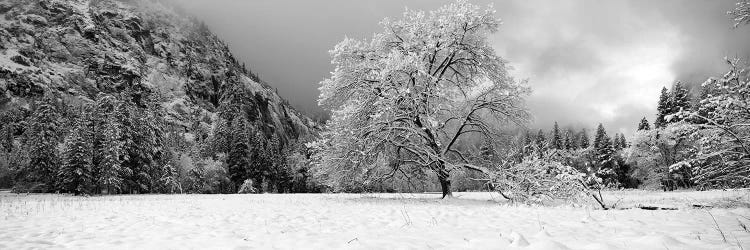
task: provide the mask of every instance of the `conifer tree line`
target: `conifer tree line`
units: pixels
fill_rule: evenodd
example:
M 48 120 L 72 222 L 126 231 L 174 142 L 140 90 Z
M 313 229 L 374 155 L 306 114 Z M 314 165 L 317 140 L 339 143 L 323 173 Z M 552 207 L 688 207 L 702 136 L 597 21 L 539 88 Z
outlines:
M 117 95 L 101 93 L 90 101 L 74 99 L 70 101 L 50 93 L 34 101 L 30 109 L 14 107 L 0 113 L 3 123 L 0 129 L 0 163 L 2 187 L 11 188 L 18 192 L 56 192 L 78 194 L 163 193 L 236 193 L 246 181 L 257 192 L 309 192 L 318 190 L 308 173 L 309 155 L 304 146 L 293 140 L 283 142 L 271 127 L 266 126 L 251 113 L 243 98 L 248 98 L 249 91 L 237 90 L 235 96 L 226 97 L 216 120 L 209 119 L 205 111 L 194 110 L 187 128 L 168 123 L 164 109 L 150 97 L 130 92 Z
M 224 95 L 222 101 L 223 105 L 218 110 L 213 132 L 208 135 L 201 149 L 202 155 L 196 158 L 207 158 L 224 162 L 227 173 L 226 186 L 233 192 L 243 189 L 242 185 L 253 185 L 251 189 L 268 192 L 311 192 L 319 190 L 312 181 L 308 165 L 310 154 L 301 142 L 292 140 L 284 142 L 272 128 L 267 126 L 260 114 L 254 109 L 254 104 L 250 101 L 255 99 L 252 92 L 242 87 L 235 87 Z
M 62 192 L 78 194 L 107 193 L 130 193 L 175 192 L 179 186 L 176 182 L 173 167 L 167 164 L 164 143 L 164 123 L 162 111 L 152 102 L 130 98 L 136 94 L 129 93 L 117 97 L 106 94 L 100 94 L 91 102 L 82 102 L 78 104 L 65 103 L 55 96 L 48 94 L 36 101 L 31 111 L 21 111 L 28 113 L 26 117 L 22 115 L 5 115 L 3 130 L 4 134 L 3 153 L 7 163 L 14 172 L 12 178 L 18 191 L 50 192 Z
M 595 135 L 592 141 L 585 128 L 576 131 L 572 127 L 562 130 L 556 121 L 548 134 L 541 129 L 533 136 L 529 129 L 521 133 L 518 144 L 521 148 L 516 161 L 521 162 L 530 158 L 541 158 L 547 161 L 559 161 L 567 165 L 571 166 L 584 173 L 601 178 L 603 183 L 608 186 L 634 188 L 639 184 L 630 177 L 630 166 L 626 164 L 625 151 L 629 144 L 623 134 L 617 133 L 611 138 L 602 124 L 598 124 Z
M 709 79 L 698 88 L 699 92 L 694 95 L 683 82 L 675 82 L 670 88 L 662 87 L 653 125 L 644 116 L 637 124 L 635 132 L 629 143 L 624 134 L 617 133 L 611 138 L 602 124 L 597 126 L 592 142 L 584 129 L 577 132 L 570 128 L 562 130 L 556 122 L 548 133 L 541 129 L 534 133 L 528 130 L 523 132 L 519 140 L 521 156 L 517 158 L 517 162 L 526 162 L 530 157 L 549 162 L 560 162 L 589 175 L 601 178 L 602 184 L 612 187 L 641 188 L 662 188 L 669 191 L 678 188 L 692 188 L 743 187 L 750 185 L 750 125 L 749 105 L 745 94 L 750 92 L 748 88 L 748 67 L 741 64 L 739 60 L 727 60 L 731 70 L 723 76 Z

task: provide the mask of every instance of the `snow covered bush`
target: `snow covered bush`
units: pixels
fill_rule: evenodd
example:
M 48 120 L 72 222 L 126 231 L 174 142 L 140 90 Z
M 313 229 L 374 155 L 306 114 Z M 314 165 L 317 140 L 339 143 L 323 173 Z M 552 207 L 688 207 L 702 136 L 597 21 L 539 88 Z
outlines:
M 224 162 L 225 155 L 221 154 L 218 160 L 208 159 L 197 159 L 193 162 L 190 158 L 186 158 L 190 163 L 184 165 L 186 173 L 185 174 L 181 185 L 186 192 L 193 193 L 225 193 L 234 192 L 233 184 L 229 178 L 228 172 Z
M 239 188 L 238 193 L 241 194 L 257 193 L 257 190 L 253 187 L 253 183 L 252 179 L 246 179 L 243 183 Z
M 580 194 L 570 182 L 574 180 L 579 172 L 569 166 L 565 166 L 559 162 L 532 157 L 530 157 L 519 164 L 513 164 L 503 169 L 499 170 L 493 178 L 492 183 L 496 191 L 504 197 L 514 201 L 525 202 L 541 202 L 550 200 L 570 198 Z
M 584 172 L 560 162 L 566 157 L 560 154 L 564 151 L 553 150 L 539 154 L 533 154 L 524 158 L 522 162 L 506 164 L 489 173 L 489 182 L 492 187 L 505 198 L 515 202 L 532 203 L 544 203 L 558 201 L 567 201 L 580 202 L 587 198 L 593 198 L 601 207 L 606 209 L 610 208 L 604 202 L 601 191 L 604 186 L 599 172 L 591 170 Z
M 318 179 L 314 178 L 313 159 L 311 159 L 312 153 L 303 143 L 295 143 L 295 145 L 287 147 L 288 152 L 286 158 L 286 164 L 291 170 L 291 184 L 290 191 L 294 193 L 320 192 L 323 188 Z
M 627 162 L 634 166 L 633 176 L 644 184 L 645 187 L 655 189 L 659 188 L 662 184 L 664 180 L 671 180 L 684 187 L 691 186 L 690 173 L 689 169 L 681 168 L 673 168 L 670 172 L 670 166 L 677 163 L 688 161 L 693 158 L 697 151 L 695 138 L 693 135 L 698 129 L 697 125 L 685 121 L 674 123 L 669 123 L 661 127 L 648 130 L 644 130 L 636 131 L 631 142 L 631 146 L 626 153 Z

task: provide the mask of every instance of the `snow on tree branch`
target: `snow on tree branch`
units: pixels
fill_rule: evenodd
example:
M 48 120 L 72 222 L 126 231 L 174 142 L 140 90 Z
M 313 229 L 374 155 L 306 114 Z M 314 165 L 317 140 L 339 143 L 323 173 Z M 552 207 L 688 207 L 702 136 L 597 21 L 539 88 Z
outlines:
M 744 1 L 741 1 L 737 2 L 736 6 L 738 6 L 733 10 L 728 12 L 727 14 L 730 15 L 735 23 L 734 26 L 735 28 L 741 26 L 739 25 L 749 24 L 750 22 L 750 1 L 742 0 Z
M 510 76 L 506 61 L 496 54 L 486 36 L 497 31 L 500 24 L 491 7 L 484 9 L 461 0 L 430 12 L 407 10 L 400 20 L 385 19 L 382 23 L 383 32 L 375 34 L 370 41 L 361 41 L 347 38 L 330 51 L 335 69 L 330 78 L 321 82 L 319 104 L 332 110 L 333 115 L 325 135 L 328 139 L 322 163 L 329 171 L 359 175 L 368 173 L 378 160 L 389 158 L 409 166 L 429 169 L 437 173 L 445 195 L 450 195 L 449 173 L 466 162 L 456 144 L 468 134 L 492 135 L 497 123 L 524 123 L 529 116 L 524 105 L 524 97 L 530 92 L 524 81 L 517 81 Z

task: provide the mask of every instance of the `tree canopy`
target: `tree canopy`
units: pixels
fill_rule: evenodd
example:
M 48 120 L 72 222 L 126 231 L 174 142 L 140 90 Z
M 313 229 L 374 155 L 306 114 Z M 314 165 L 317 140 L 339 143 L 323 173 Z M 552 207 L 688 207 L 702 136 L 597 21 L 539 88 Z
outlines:
M 391 157 L 402 163 L 386 172 L 386 176 L 409 166 L 429 169 L 436 172 L 445 196 L 450 195 L 450 172 L 461 167 L 476 168 L 471 162 L 464 148 L 459 146 L 461 139 L 473 133 L 491 137 L 495 132 L 496 125 L 509 122 L 522 123 L 529 118 L 523 101 L 529 90 L 523 81 L 517 81 L 509 75 L 507 62 L 497 55 L 487 39 L 488 35 L 497 31 L 500 23 L 491 7 L 484 9 L 461 0 L 430 12 L 407 10 L 400 20 L 385 19 L 381 23 L 384 31 L 375 34 L 369 42 L 347 38 L 330 51 L 335 69 L 331 77 L 321 82 L 319 104 L 334 111 L 325 137 L 329 140 L 324 164 L 341 176 L 370 174 L 374 171 L 365 170 L 384 157 Z

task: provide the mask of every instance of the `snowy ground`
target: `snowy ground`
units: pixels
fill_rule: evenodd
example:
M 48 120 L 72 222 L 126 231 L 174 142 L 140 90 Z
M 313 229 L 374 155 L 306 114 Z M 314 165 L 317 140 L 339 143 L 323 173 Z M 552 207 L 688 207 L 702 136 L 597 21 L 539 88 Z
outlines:
M 458 193 L 456 199 L 439 200 L 437 194 L 274 194 L 252 195 L 148 195 L 91 197 L 87 198 L 56 195 L 28 195 L 0 194 L 0 249 L 51 248 L 92 249 L 265 249 L 273 248 L 292 249 L 589 249 L 750 249 L 750 232 L 742 228 L 741 223 L 750 227 L 750 190 L 738 191 L 674 192 L 618 191 L 605 193 L 605 199 L 618 200 L 621 207 L 644 205 L 670 206 L 680 209 L 651 211 L 639 209 L 617 210 L 598 210 L 587 207 L 573 206 L 544 207 L 508 204 L 491 193 Z M 717 205 L 723 208 L 701 209 L 691 208 L 692 204 Z

